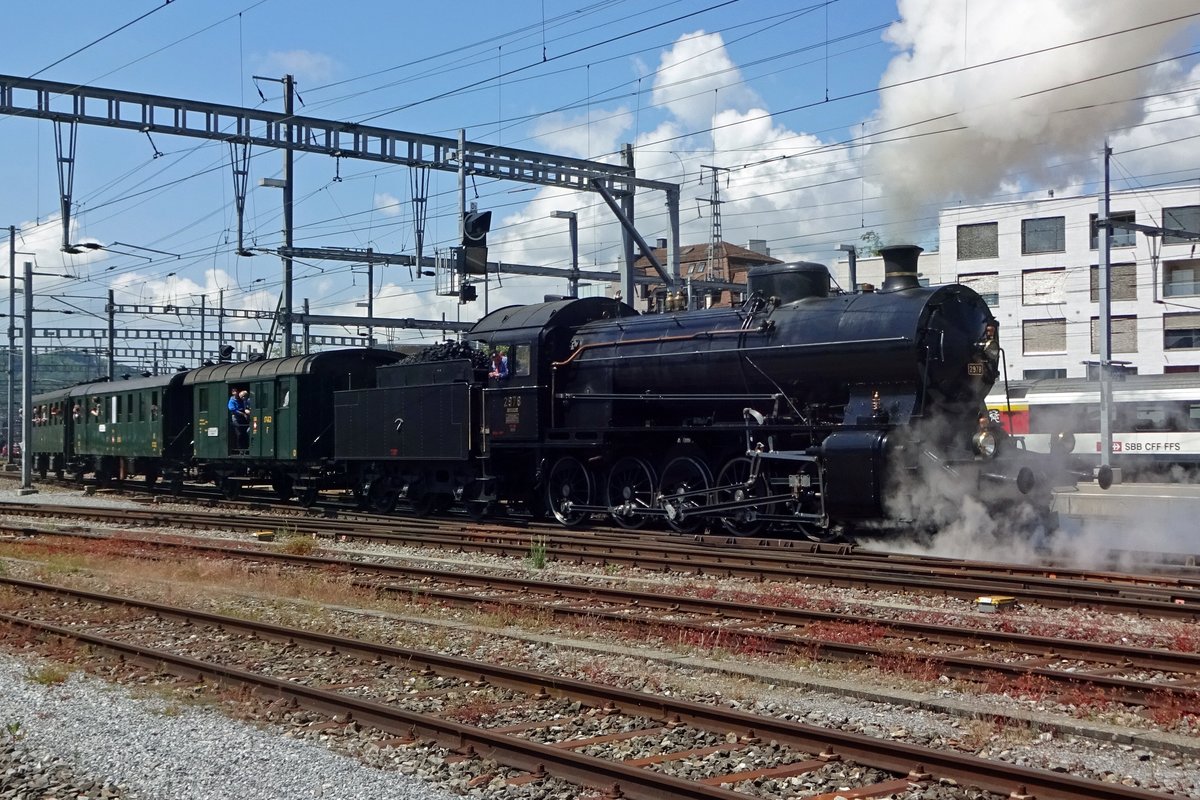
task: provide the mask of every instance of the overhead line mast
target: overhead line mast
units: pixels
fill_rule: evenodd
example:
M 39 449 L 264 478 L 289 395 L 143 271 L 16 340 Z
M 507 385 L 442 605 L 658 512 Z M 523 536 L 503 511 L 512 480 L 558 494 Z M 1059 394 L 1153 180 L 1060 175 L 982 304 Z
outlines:
M 668 252 L 667 283 L 672 284 L 679 274 L 678 229 L 680 192 L 678 184 L 638 178 L 632 165 L 632 147 L 623 148 L 625 164 L 620 165 L 390 129 L 291 114 L 291 85 L 285 83 L 285 109 L 283 113 L 0 74 L 0 113 L 69 123 L 184 136 L 286 150 L 289 156 L 295 151 L 456 172 L 474 176 L 610 194 L 617 202 L 609 201 L 628 232 L 632 227 L 634 194 L 638 188 L 665 192 L 669 223 Z M 635 232 L 626 241 L 622 278 L 623 290 L 632 289 L 634 266 L 633 238 L 653 262 L 653 254 Z M 290 259 L 283 255 L 285 276 L 280 321 L 286 330 L 292 321 Z M 285 249 L 291 247 L 285 232 Z

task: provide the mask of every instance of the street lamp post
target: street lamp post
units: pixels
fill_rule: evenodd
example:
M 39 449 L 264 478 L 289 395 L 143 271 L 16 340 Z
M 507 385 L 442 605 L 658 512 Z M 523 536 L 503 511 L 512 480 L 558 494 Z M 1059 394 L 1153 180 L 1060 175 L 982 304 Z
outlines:
M 578 252 L 578 225 L 576 213 L 571 211 L 556 211 L 551 212 L 551 218 L 567 219 L 569 224 L 569 235 L 571 251 L 571 271 L 568 278 L 568 295 L 572 298 L 577 298 L 579 285 Z

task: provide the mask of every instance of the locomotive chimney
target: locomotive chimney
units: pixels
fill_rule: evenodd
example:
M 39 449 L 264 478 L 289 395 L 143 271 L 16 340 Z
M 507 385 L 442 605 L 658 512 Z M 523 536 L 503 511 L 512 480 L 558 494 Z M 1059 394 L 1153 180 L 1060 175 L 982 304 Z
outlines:
M 885 278 L 882 285 L 881 290 L 886 292 L 919 287 L 918 272 L 918 260 L 923 248 L 915 245 L 895 245 L 880 248 L 879 253 L 883 260 Z

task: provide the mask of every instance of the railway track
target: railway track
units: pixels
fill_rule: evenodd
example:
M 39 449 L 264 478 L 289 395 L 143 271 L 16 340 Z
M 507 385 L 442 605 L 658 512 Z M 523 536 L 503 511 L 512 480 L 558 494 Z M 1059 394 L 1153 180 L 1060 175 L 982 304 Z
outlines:
M 836 765 L 840 775 L 856 774 L 859 785 L 817 795 L 822 798 L 883 796 L 945 780 L 1014 798 L 1059 798 L 1063 800 L 1152 800 L 1165 794 L 895 741 L 868 737 L 713 705 L 482 662 L 113 595 L 3 577 L 0 583 L 27 596 L 19 612 L 0 615 L 5 627 L 32 636 L 71 640 L 162 672 L 249 688 L 267 702 L 281 697 L 332 717 L 451 747 L 465 759 L 490 758 L 508 767 L 502 778 L 513 784 L 558 779 L 616 798 L 745 798 L 751 786 L 756 797 L 770 797 L 771 782 L 818 775 Z M 405 671 L 418 689 L 401 698 L 389 698 Z M 562 725 L 564 702 L 587 710 Z M 446 703 L 451 698 L 468 698 L 473 705 Z
M 433 517 L 382 515 L 363 510 L 351 493 L 326 495 L 317 503 L 307 506 L 279 500 L 273 491 L 246 487 L 241 499 L 229 500 L 214 486 L 186 484 L 178 494 L 158 493 L 134 480 L 101 489 L 92 480 L 79 481 L 47 477 L 38 480 L 48 486 L 127 496 L 134 502 L 190 504 L 199 501 L 212 508 L 257 514 L 270 513 L 288 517 L 333 519 L 368 525 L 395 525 L 439 528 L 457 523 L 462 526 L 525 531 L 560 540 L 605 538 L 642 544 L 649 542 L 702 547 L 723 551 L 809 553 L 831 556 L 852 555 L 869 563 L 903 564 L 936 568 L 949 566 L 960 570 L 965 562 L 961 559 L 867 548 L 850 542 L 830 543 L 776 536 L 735 536 L 723 531 L 685 534 L 650 528 L 637 530 L 596 523 L 582 529 L 565 529 L 555 523 L 519 516 L 498 515 L 483 521 L 461 514 Z M 975 561 L 976 566 L 1015 576 L 1063 578 L 1080 577 L 1117 583 L 1145 583 L 1149 575 L 1161 580 L 1177 579 L 1184 585 L 1200 588 L 1200 554 L 1111 548 L 1099 551 L 1090 548 L 1086 557 L 1093 566 L 1085 570 L 1064 560 L 1062 555 L 1049 552 L 1035 565 Z M 17 474 L 0 472 L 0 479 L 15 479 Z
M 78 532 L 28 530 L 38 536 L 115 543 L 120 549 L 106 554 L 143 557 L 169 551 L 352 575 L 356 587 L 481 611 L 501 608 L 531 617 L 604 624 L 626 631 L 638 629 L 643 637 L 682 638 L 709 646 L 891 666 L 1001 686 L 1044 683 L 1060 692 L 1074 690 L 1132 705 L 1171 705 L 1200 712 L 1200 654 L 1162 649 L 984 629 L 948 617 L 935 624 L 767 605 L 759 598 L 740 601 L 697 598 L 679 593 L 655 592 L 451 570 L 321 556 L 292 554 L 257 546 L 216 544 L 196 539 L 159 539 Z
M 809 543 L 801 548 L 728 549 L 713 547 L 711 542 L 684 542 L 675 537 L 652 538 L 602 532 L 586 534 L 449 520 L 414 520 L 380 517 L 353 520 L 197 511 L 174 508 L 118 509 L 7 503 L 10 513 L 39 518 L 82 520 L 121 525 L 144 525 L 244 531 L 281 530 L 328 538 L 343 538 L 421 548 L 433 548 L 519 558 L 528 554 L 532 541 L 545 544 L 547 558 L 564 563 L 612 564 L 644 570 L 777 581 L 800 581 L 812 584 L 934 593 L 969 599 L 982 595 L 1006 595 L 1052 607 L 1078 607 L 1175 619 L 1200 619 L 1200 581 L 1178 576 L 1142 575 L 911 558 Z

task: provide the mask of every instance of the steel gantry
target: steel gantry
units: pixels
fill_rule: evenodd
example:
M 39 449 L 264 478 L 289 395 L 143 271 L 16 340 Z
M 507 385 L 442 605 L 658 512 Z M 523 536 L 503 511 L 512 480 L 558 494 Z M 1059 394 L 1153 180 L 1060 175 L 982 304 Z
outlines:
M 668 266 L 664 269 L 637 236 L 640 247 L 668 285 L 679 278 L 679 185 L 636 177 L 632 163 L 632 147 L 624 148 L 626 164 L 619 165 L 469 141 L 320 118 L 67 83 L 0 75 L 0 113 L 48 120 L 73 127 L 80 124 L 222 141 L 230 144 L 297 151 L 452 172 L 496 179 L 602 193 L 627 233 L 633 230 L 633 198 L 638 188 L 665 192 L 669 223 Z M 633 298 L 633 248 L 627 245 L 621 274 L 623 297 Z M 293 309 L 284 306 L 280 312 L 285 344 L 289 343 Z M 73 165 L 74 153 L 60 154 L 60 162 Z M 285 275 L 285 297 L 290 297 L 290 275 Z M 234 151 L 235 175 L 240 166 Z

